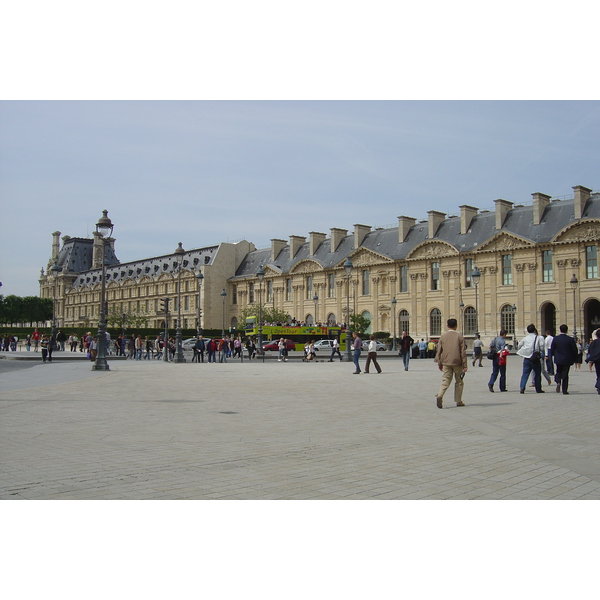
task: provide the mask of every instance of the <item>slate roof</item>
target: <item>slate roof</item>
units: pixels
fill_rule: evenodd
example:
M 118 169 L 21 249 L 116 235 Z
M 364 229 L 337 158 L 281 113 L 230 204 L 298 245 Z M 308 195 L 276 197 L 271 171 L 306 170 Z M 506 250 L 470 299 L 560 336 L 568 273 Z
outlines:
M 254 276 L 259 265 L 268 266 L 281 273 L 288 273 L 301 261 L 308 258 L 318 263 L 323 269 L 334 268 L 340 265 L 354 250 L 354 235 L 352 233 L 344 237 L 335 251 L 331 252 L 331 239 L 324 240 L 318 247 L 314 255 L 309 254 L 310 242 L 304 243 L 293 258 L 290 257 L 290 245 L 285 246 L 274 260 L 270 261 L 270 248 L 257 250 L 248 254 L 240 265 L 231 281 Z M 546 206 L 539 224 L 533 226 L 533 205 L 514 206 L 507 214 L 501 231 L 511 233 L 537 244 L 550 242 L 559 231 L 577 221 L 574 217 L 574 199 L 552 201 Z M 483 211 L 474 216 L 466 234 L 460 234 L 460 216 L 447 217 L 440 225 L 433 239 L 449 243 L 461 253 L 476 251 L 479 247 L 498 233 L 495 227 L 496 215 L 494 211 Z M 364 237 L 361 247 L 375 252 L 395 261 L 406 259 L 412 250 L 419 244 L 428 240 L 428 221 L 414 223 L 403 243 L 398 241 L 398 227 L 374 230 Z M 593 193 L 587 202 L 582 213 L 582 219 L 600 219 L 600 193 Z

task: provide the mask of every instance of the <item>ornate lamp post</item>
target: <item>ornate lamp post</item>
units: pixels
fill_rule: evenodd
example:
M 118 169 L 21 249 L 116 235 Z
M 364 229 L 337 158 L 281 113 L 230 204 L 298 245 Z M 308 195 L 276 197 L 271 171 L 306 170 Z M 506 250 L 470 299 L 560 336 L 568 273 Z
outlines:
M 227 295 L 227 294 L 224 288 L 221 293 L 222 301 L 222 339 L 224 339 L 224 335 L 225 331 L 224 332 L 225 326 L 225 299 Z
M 313 299 L 315 306 L 315 311 L 314 326 L 317 326 L 318 318 L 317 319 L 318 301 L 319 299 L 317 293 L 315 292 Z
M 180 241 L 177 248 L 174 253 L 177 259 L 178 267 L 178 313 L 176 333 L 176 356 L 173 362 L 180 363 L 184 363 L 186 360 L 183 354 L 182 343 L 181 312 L 181 278 L 183 258 L 186 251 L 182 248 L 182 244 Z
M 58 257 L 55 257 L 54 263 L 50 270 L 52 271 L 53 279 L 53 294 L 52 317 L 51 339 L 51 343 L 55 343 L 56 312 L 56 296 L 57 280 L 58 274 L 61 270 L 57 263 Z
M 98 344 L 96 360 L 92 367 L 92 370 L 106 371 L 110 370 L 106 359 L 106 336 L 105 293 L 106 286 L 105 283 L 105 260 L 106 238 L 112 236 L 114 225 L 108 217 L 108 211 L 103 209 L 103 215 L 96 225 L 96 231 L 100 236 L 102 245 L 101 260 L 101 286 L 100 307 L 98 329 Z
M 350 292 L 350 281 L 353 265 L 348 257 L 344 263 L 343 267 L 345 271 L 345 277 L 347 281 L 347 309 L 346 320 L 347 318 L 346 327 L 346 362 L 352 362 L 351 345 L 350 318 L 349 308 Z
M 200 309 L 201 299 L 201 287 L 202 281 L 204 277 L 200 269 L 196 274 L 198 294 L 197 302 L 196 315 L 196 325 L 197 337 L 199 337 L 202 330 L 201 327 L 201 313 Z
M 465 306 L 463 301 L 461 300 L 459 304 L 459 308 L 461 321 L 461 327 L 463 335 L 465 334 L 465 325 L 464 306 Z
M 573 336 L 575 340 L 577 340 L 576 319 L 577 308 L 576 303 L 576 291 L 578 287 L 578 279 L 574 273 L 570 281 L 570 284 L 573 290 L 573 299 L 574 319 L 574 323 Z
M 258 340 L 259 352 L 261 353 L 263 362 L 264 362 L 264 354 L 262 342 L 262 282 L 264 278 L 265 274 L 261 264 L 257 270 L 256 275 L 259 281 L 259 306 L 258 329 Z
M 471 276 L 471 279 L 475 288 L 475 297 L 476 295 L 475 302 L 476 306 L 475 309 L 476 313 L 475 314 L 475 333 L 476 337 L 479 333 L 478 320 L 479 315 L 478 314 L 478 285 L 480 281 L 481 274 L 480 273 L 476 266 L 474 266 Z
M 395 297 L 393 297 L 391 303 L 392 303 L 392 307 L 393 329 L 393 335 L 392 350 L 396 352 L 396 307 L 397 301 Z

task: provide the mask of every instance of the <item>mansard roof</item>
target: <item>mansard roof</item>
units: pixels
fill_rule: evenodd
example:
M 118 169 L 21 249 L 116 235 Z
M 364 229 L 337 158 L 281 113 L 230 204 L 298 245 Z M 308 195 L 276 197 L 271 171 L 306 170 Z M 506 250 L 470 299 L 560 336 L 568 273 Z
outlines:
M 474 216 L 466 233 L 461 234 L 461 220 L 459 216 L 448 217 L 441 222 L 433 238 L 428 238 L 429 226 L 428 221 L 417 222 L 410 229 L 404 241 L 400 242 L 397 227 L 377 229 L 366 234 L 360 246 L 393 261 L 410 260 L 411 254 L 418 245 L 425 246 L 427 242 L 443 242 L 461 253 L 474 253 L 501 232 L 523 241 L 523 245 L 551 243 L 560 231 L 584 219 L 600 219 L 600 193 L 593 193 L 586 203 L 580 220 L 574 218 L 574 199 L 551 201 L 546 207 L 538 224 L 534 226 L 533 205 L 515 205 L 507 213 L 501 230 L 496 229 L 496 212 L 483 210 Z M 343 238 L 335 250 L 331 252 L 331 239 L 326 239 L 320 243 L 314 255 L 310 255 L 310 242 L 303 243 L 294 256 L 290 257 L 290 244 L 286 245 L 272 262 L 270 248 L 262 249 L 251 252 L 244 258 L 232 280 L 254 276 L 259 266 L 274 265 L 278 272 L 291 273 L 298 262 L 308 259 L 315 261 L 325 270 L 341 268 L 345 259 L 360 249 L 354 247 L 354 235 L 351 233 Z M 416 252 L 414 258 L 419 259 L 425 257 L 426 253 Z M 448 247 L 448 254 L 452 254 L 452 248 Z
M 177 272 L 177 262 L 176 255 L 171 254 L 125 263 L 107 266 L 106 271 L 106 284 L 113 282 L 121 284 L 129 280 L 136 283 L 146 276 L 155 279 L 165 273 L 173 275 Z M 187 270 L 199 269 L 204 265 L 209 265 L 213 261 L 219 246 L 217 245 L 191 250 L 184 253 L 183 268 Z M 93 285 L 101 280 L 101 269 L 91 269 L 83 272 L 73 281 L 72 288 L 78 288 Z
M 91 269 L 93 262 L 93 240 L 86 238 L 78 238 L 74 237 L 66 240 L 59 252 L 57 264 L 63 272 L 72 273 L 80 273 Z M 120 264 L 111 246 L 107 244 L 105 255 L 105 260 L 108 265 Z

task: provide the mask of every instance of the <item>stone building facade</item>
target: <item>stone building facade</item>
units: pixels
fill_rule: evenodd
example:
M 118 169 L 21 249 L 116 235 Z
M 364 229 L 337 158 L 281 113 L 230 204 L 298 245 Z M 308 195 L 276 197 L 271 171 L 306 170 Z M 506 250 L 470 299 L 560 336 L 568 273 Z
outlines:
M 494 210 L 486 211 L 464 204 L 456 216 L 429 210 L 427 221 L 401 215 L 395 227 L 376 229 L 358 223 L 352 232 L 333 227 L 328 234 L 311 231 L 308 236 L 291 235 L 288 240 L 272 238 L 270 248 L 257 249 L 248 241 L 185 251 L 182 275 L 182 326 L 194 328 L 198 291 L 194 272 L 201 267 L 204 277 L 201 294 L 202 326 L 211 329 L 238 325 L 242 309 L 259 301 L 278 308 L 299 322 L 346 323 L 349 311 L 371 319 L 370 331 L 407 332 L 415 339 L 437 338 L 445 330 L 447 318 L 456 317 L 469 342 L 478 330 L 485 341 L 504 327 L 512 338 L 521 338 L 528 323 L 554 332 L 563 322 L 587 337 L 600 325 L 600 280 L 598 276 L 598 246 L 600 239 L 600 193 L 575 185 L 573 198 L 554 198 L 537 192 L 526 206 L 496 199 Z M 66 237 L 53 233 L 52 257 L 58 256 L 59 274 L 52 274 L 53 257 L 40 277 L 40 295 L 52 298 L 56 288 L 56 309 L 59 325 L 97 325 L 99 301 L 100 241 Z M 107 301 L 126 311 L 140 308 L 150 314 L 149 326 L 161 327 L 160 297 L 177 298 L 178 267 L 175 254 L 119 264 L 112 239 L 107 246 Z M 353 263 L 350 278 L 346 277 L 344 264 L 348 258 Z M 471 276 L 476 266 L 481 275 L 477 286 Z M 266 272 L 261 282 L 256 275 L 259 266 Z M 574 275 L 578 281 L 575 290 L 570 283 Z

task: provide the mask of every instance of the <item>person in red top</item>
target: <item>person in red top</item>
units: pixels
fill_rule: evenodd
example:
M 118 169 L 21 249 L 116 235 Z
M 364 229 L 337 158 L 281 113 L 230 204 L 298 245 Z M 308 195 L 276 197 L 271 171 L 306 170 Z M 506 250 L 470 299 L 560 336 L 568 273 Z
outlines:
M 38 347 L 41 336 L 37 329 L 34 329 L 34 331 L 31 336 L 32 341 L 33 339 L 34 345 L 34 351 L 38 353 Z

